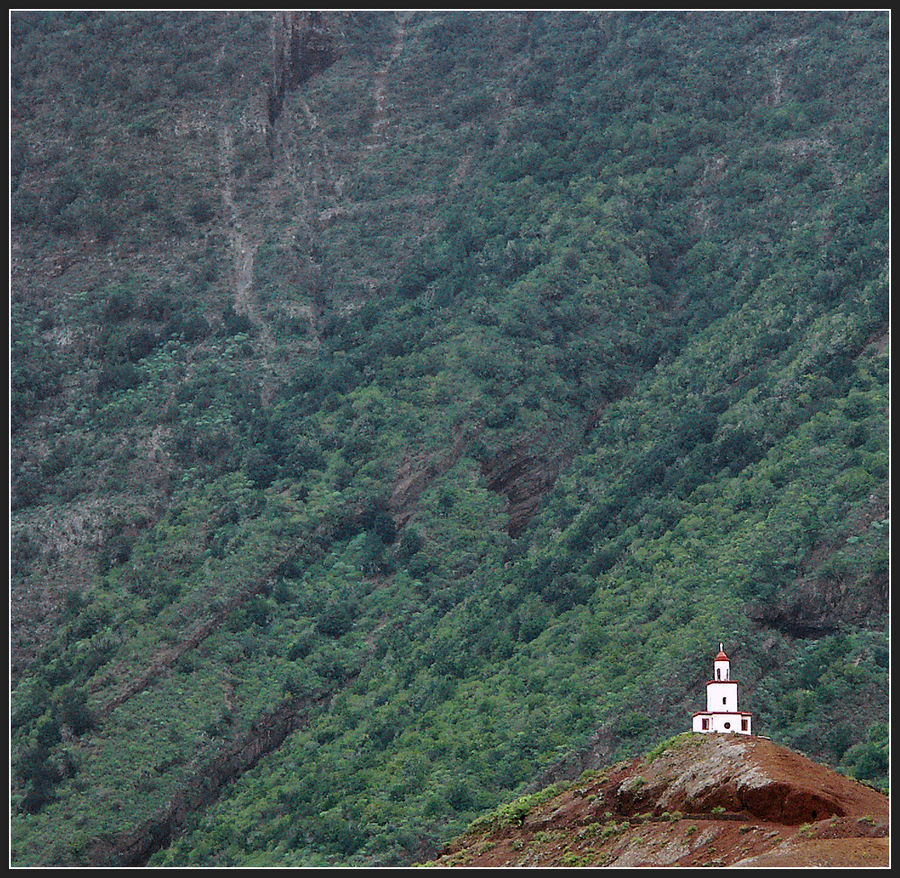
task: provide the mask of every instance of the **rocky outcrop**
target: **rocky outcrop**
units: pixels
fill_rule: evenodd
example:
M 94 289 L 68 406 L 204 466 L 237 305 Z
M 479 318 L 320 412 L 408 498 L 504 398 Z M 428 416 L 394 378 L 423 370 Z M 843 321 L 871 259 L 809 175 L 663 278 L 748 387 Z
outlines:
M 507 512 L 509 517 L 508 532 L 514 538 L 523 531 L 560 474 L 571 461 L 573 454 L 572 450 L 543 447 L 534 441 L 526 439 L 519 444 L 501 451 L 483 463 L 482 470 L 489 489 L 504 496 L 507 501 Z
M 272 79 L 269 86 L 267 101 L 268 118 L 270 129 L 275 126 L 281 114 L 287 92 L 296 88 L 311 77 L 327 69 L 340 55 L 339 29 L 327 14 L 315 11 L 289 11 L 275 14 L 272 31 Z
M 525 435 L 486 459 L 482 464 L 481 470 L 489 489 L 506 497 L 509 520 L 508 533 L 514 538 L 522 533 L 561 474 L 568 468 L 575 456 L 583 447 L 587 437 L 610 403 L 610 399 L 604 397 L 594 402 L 581 425 L 571 424 L 552 433 Z
M 769 626 L 794 637 L 818 636 L 852 625 L 881 627 L 887 615 L 889 586 L 888 575 L 871 574 L 862 580 L 844 580 L 824 578 L 799 584 L 787 595 L 774 601 L 753 606 L 747 611 L 758 627 Z
M 490 490 L 506 498 L 509 521 L 507 528 L 511 536 L 516 537 L 523 531 L 562 471 L 569 465 L 575 452 L 569 448 L 555 448 L 548 442 L 532 437 L 526 437 L 515 444 L 495 453 L 481 463 L 481 472 Z M 404 526 L 414 513 L 418 498 L 436 479 L 455 465 L 465 450 L 475 431 L 458 431 L 452 446 L 446 451 L 405 455 L 398 468 L 388 506 L 398 528 Z
M 648 756 L 584 774 L 574 782 L 536 792 L 475 821 L 467 834 L 449 845 L 433 865 L 488 866 L 714 866 L 760 864 L 787 866 L 832 865 L 850 866 L 887 865 L 889 812 L 886 796 L 765 738 L 735 735 L 706 735 L 685 733 Z
M 388 503 L 388 509 L 398 528 L 402 528 L 414 514 L 417 502 L 422 493 L 441 475 L 455 465 L 463 453 L 471 437 L 471 433 L 466 430 L 458 430 L 449 451 L 405 455 L 398 468 Z
M 670 812 L 713 813 L 716 808 L 729 812 L 743 812 L 755 818 L 787 824 L 798 824 L 852 813 L 858 808 L 880 811 L 886 804 L 883 796 L 767 739 L 749 736 L 706 735 L 690 737 L 689 741 L 664 753 L 639 774 L 640 784 L 628 778 L 614 791 L 615 811 L 626 816 L 647 812 L 654 813 Z
M 847 548 L 849 542 L 865 531 L 875 522 L 886 522 L 889 512 L 886 491 L 880 490 L 871 496 L 869 504 L 852 523 L 848 531 L 838 539 L 816 545 L 805 559 L 794 582 L 773 600 L 751 605 L 747 613 L 757 626 L 774 628 L 793 637 L 819 636 L 849 626 L 871 627 L 881 629 L 888 614 L 889 592 L 888 570 L 875 570 L 864 576 L 839 576 L 827 571 L 827 562 Z

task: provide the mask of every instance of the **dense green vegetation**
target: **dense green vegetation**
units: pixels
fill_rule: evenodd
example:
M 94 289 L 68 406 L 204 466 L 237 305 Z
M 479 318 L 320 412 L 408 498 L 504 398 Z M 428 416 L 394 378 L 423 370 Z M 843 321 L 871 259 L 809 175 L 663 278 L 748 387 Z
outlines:
M 115 845 L 160 813 L 265 716 L 304 697 L 316 705 L 285 742 L 223 786 L 150 862 L 169 865 L 403 864 L 426 858 L 479 814 L 522 793 L 537 775 L 602 731 L 609 762 L 690 727 L 716 643 L 725 640 L 757 731 L 876 785 L 887 788 L 888 370 L 887 15 L 874 13 L 608 14 L 434 14 L 325 16 L 334 61 L 286 95 L 280 116 L 268 129 L 266 95 L 273 72 L 268 14 L 13 14 L 11 39 L 13 788 L 13 864 L 115 862 Z

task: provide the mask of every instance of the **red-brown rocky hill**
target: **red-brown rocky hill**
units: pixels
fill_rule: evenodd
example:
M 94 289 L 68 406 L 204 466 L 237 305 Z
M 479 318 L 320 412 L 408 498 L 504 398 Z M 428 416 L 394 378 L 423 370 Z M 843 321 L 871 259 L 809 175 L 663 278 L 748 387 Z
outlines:
M 889 862 L 889 799 L 883 794 L 760 736 L 683 734 L 644 757 L 622 762 L 598 772 L 587 772 L 576 782 L 552 787 L 504 806 L 472 823 L 467 834 L 450 844 L 432 865 L 485 866 L 887 866 Z

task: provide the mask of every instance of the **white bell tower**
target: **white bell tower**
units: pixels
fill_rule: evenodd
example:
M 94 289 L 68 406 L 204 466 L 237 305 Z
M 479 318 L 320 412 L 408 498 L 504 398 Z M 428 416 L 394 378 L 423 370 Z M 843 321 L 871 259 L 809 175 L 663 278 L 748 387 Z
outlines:
M 715 732 L 726 733 L 751 734 L 751 726 L 752 714 L 738 710 L 738 684 L 736 680 L 731 679 L 730 664 L 722 643 L 719 644 L 719 651 L 714 660 L 713 677 L 707 684 L 706 710 L 693 715 L 692 728 L 694 732 L 710 733 Z
M 714 680 L 729 680 L 730 662 L 724 652 L 723 646 L 720 642 L 719 651 L 714 661 Z

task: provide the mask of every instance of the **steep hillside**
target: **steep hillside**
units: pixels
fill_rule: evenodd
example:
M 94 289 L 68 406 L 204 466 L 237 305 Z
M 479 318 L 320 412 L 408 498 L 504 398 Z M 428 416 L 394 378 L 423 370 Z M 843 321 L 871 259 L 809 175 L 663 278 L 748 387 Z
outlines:
M 821 866 L 887 866 L 889 861 L 889 810 L 887 797 L 764 738 L 686 733 L 657 747 L 648 755 L 582 775 L 578 782 L 553 786 L 507 804 L 473 822 L 464 836 L 449 845 L 430 866 L 602 866 L 625 867 L 674 866 L 800 867 Z
M 11 15 L 11 857 L 14 864 L 390 865 L 425 860 L 481 813 L 527 789 L 641 752 L 660 735 L 683 731 L 699 702 L 710 645 L 726 640 L 760 731 L 854 777 L 888 787 L 888 15 L 880 13 L 49 12 Z

